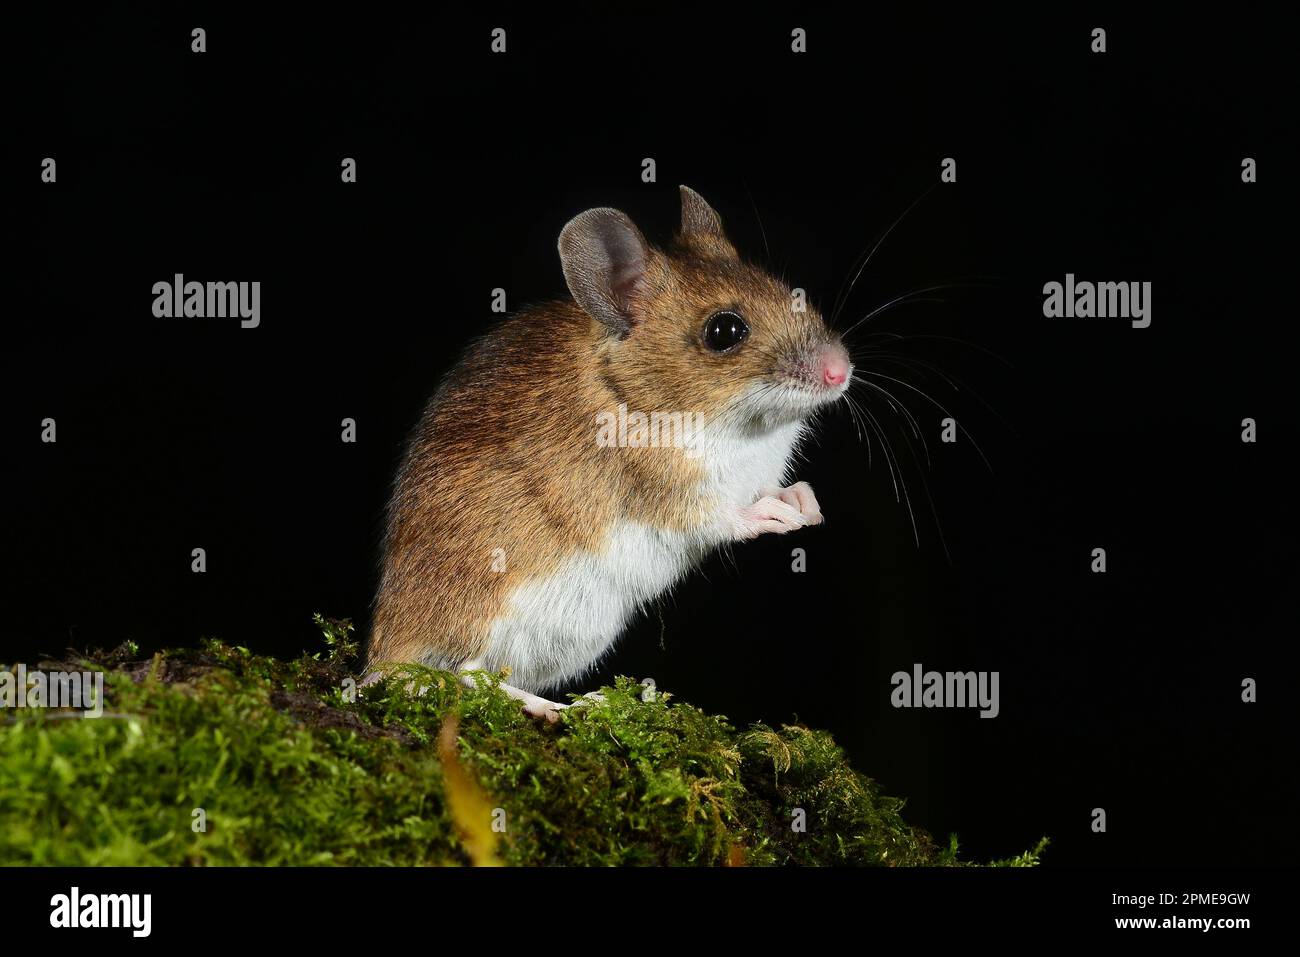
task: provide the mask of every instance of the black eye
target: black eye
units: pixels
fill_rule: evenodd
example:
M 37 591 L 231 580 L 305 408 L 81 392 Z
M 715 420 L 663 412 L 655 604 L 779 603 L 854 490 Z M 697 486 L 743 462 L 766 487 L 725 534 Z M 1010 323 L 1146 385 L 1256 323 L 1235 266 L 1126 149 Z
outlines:
M 749 330 L 747 323 L 739 314 L 729 311 L 722 311 L 713 315 L 706 321 L 703 331 L 703 339 L 706 346 L 716 352 L 725 352 L 735 348 L 747 337 Z

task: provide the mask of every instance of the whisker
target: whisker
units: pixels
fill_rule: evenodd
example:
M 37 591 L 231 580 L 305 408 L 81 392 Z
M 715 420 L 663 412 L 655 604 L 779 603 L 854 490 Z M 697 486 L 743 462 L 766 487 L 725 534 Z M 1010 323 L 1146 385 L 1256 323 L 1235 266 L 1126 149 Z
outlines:
M 952 564 L 952 558 L 942 528 L 937 510 L 928 486 L 928 482 L 915 451 L 910 442 L 904 436 L 908 449 L 917 465 L 917 470 L 922 482 L 923 490 L 926 496 L 940 541 L 948 563 Z
M 764 247 L 766 260 L 770 265 L 771 259 L 771 253 L 766 233 L 760 216 L 758 207 L 751 192 L 742 178 L 742 185 L 750 201 L 760 232 Z
M 857 379 L 855 373 L 855 380 L 884 394 L 891 403 L 896 405 L 900 409 L 905 420 L 910 425 L 915 436 L 921 443 L 926 455 L 927 468 L 931 466 L 931 458 L 928 443 L 915 416 L 904 403 L 887 390 L 877 384 L 868 381 L 864 379 Z
M 872 335 L 890 335 L 902 339 L 936 339 L 954 342 L 982 352 L 1010 368 L 1014 368 L 1013 363 L 999 354 L 985 347 L 961 338 L 946 335 L 932 334 L 909 333 L 905 335 L 890 333 L 875 333 Z
M 910 371 L 916 372 L 921 375 L 930 374 L 937 376 L 954 391 L 960 391 L 955 381 L 956 377 L 946 373 L 938 366 L 930 361 L 900 354 L 873 351 L 862 357 L 862 362 L 856 364 L 861 366 L 868 360 L 878 360 L 901 366 Z
M 915 363 L 924 365 L 934 374 L 940 377 L 952 390 L 969 393 L 991 414 L 997 418 L 1012 434 L 1019 434 L 1013 425 L 990 403 L 976 390 L 955 374 L 947 373 L 931 362 L 913 357 L 872 351 L 867 358 L 879 358 L 899 364 Z
M 916 546 L 920 548 L 919 531 L 901 467 L 896 455 L 889 444 L 884 430 L 874 415 L 864 407 L 863 411 L 871 422 L 875 423 L 877 433 L 885 453 L 886 461 L 891 465 L 891 479 L 896 473 L 898 478 L 894 481 L 896 501 L 899 501 L 898 494 L 900 483 L 902 490 L 902 502 L 906 505 L 913 530 Z
M 829 325 L 833 328 L 841 309 L 846 304 L 858 280 L 876 252 L 892 232 L 915 207 L 931 193 L 938 184 L 934 183 L 919 195 L 894 221 L 869 250 L 854 274 L 845 291 L 843 287 L 837 296 L 831 315 Z
M 868 372 L 864 370 L 863 374 L 880 377 L 896 383 L 917 393 L 934 405 L 947 417 L 952 418 L 956 423 L 957 419 L 943 405 L 933 398 L 929 394 L 902 380 L 879 372 Z M 963 428 L 977 452 L 990 472 L 995 472 L 970 429 Z
M 863 428 L 856 400 L 846 391 L 843 396 L 845 400 L 845 407 L 853 423 L 859 442 L 864 441 Z M 868 469 L 871 468 L 872 453 L 869 434 L 865 438 L 868 455 Z
M 945 300 L 916 299 L 912 298 L 925 293 L 965 288 L 995 288 L 991 283 L 954 281 L 942 283 L 909 291 L 898 296 L 881 306 L 877 307 L 855 322 L 840 334 L 842 339 L 846 338 L 858 327 L 886 310 L 906 301 L 941 301 Z

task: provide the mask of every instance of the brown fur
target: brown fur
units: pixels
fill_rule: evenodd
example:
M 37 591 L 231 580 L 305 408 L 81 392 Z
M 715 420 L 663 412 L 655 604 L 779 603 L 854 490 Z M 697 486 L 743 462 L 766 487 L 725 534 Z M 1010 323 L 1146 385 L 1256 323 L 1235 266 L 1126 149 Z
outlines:
M 579 549 L 599 550 L 610 526 L 620 517 L 667 529 L 693 529 L 711 506 L 700 494 L 701 465 L 678 449 L 598 447 L 595 439 L 597 414 L 625 403 L 629 410 L 720 413 L 751 383 L 792 372 L 784 367 L 827 333 L 817 312 L 794 313 L 788 287 L 740 259 L 715 222 L 684 217 L 684 232 L 663 252 L 650 247 L 646 273 L 632 295 L 632 324 L 625 336 L 589 316 L 572 301 L 545 304 L 507 319 L 473 346 L 433 397 L 411 439 L 391 502 L 369 662 L 408 661 L 460 664 L 483 653 L 491 622 L 503 612 L 508 597 L 521 583 L 551 573 Z M 738 309 L 750 323 L 750 339 L 734 353 L 714 354 L 700 340 L 705 320 L 720 309 Z M 505 571 L 492 570 L 497 548 L 503 551 Z

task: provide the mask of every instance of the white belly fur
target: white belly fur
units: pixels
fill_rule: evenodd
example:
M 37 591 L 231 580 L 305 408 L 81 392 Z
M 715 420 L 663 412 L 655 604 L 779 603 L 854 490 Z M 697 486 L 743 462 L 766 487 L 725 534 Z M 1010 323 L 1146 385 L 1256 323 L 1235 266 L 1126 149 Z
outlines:
M 687 534 L 664 531 L 626 520 L 613 524 L 600 551 L 573 555 L 552 575 L 526 583 L 511 593 L 507 612 L 493 623 L 482 663 L 488 670 L 511 669 L 510 684 L 537 693 L 587 674 L 612 646 L 632 615 L 672 586 L 716 546 L 729 539 L 729 511 L 754 501 L 760 488 L 783 485 L 790 454 L 803 429 L 798 423 L 772 431 L 762 439 L 730 439 L 710 443 L 702 452 L 711 478 L 708 494 L 718 504 L 715 520 L 700 530 Z

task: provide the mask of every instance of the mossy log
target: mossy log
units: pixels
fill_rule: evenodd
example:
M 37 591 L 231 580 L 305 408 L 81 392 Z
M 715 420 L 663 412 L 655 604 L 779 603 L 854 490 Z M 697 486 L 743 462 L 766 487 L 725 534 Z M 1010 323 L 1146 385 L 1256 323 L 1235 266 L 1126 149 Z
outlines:
M 734 728 L 727 720 L 620 677 L 601 703 L 568 708 L 555 726 L 527 718 L 487 674 L 473 688 L 448 673 L 408 665 L 358 693 L 351 624 L 318 618 L 329 649 L 288 662 L 260 656 L 218 641 L 141 660 L 132 645 L 43 667 L 105 671 L 105 715 L 97 720 L 45 709 L 0 709 L 0 865 L 808 865 L 961 866 L 955 839 L 939 844 L 901 817 L 902 804 L 852 767 L 828 733 L 799 726 Z M 1035 865 L 1046 842 L 1036 848 L 999 864 Z

